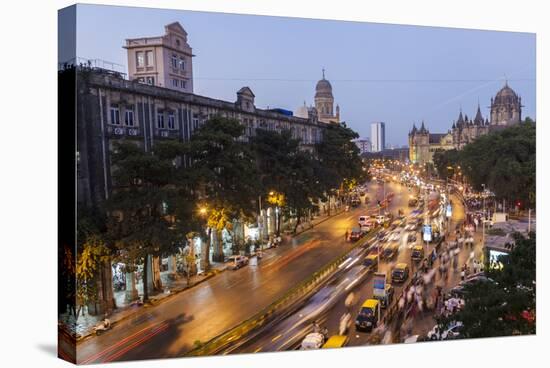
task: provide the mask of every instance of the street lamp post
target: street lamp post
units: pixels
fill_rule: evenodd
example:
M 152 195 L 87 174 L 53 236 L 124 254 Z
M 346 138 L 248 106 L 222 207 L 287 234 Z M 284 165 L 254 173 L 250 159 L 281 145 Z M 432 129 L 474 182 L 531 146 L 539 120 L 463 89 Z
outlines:
M 482 247 L 486 246 L 485 245 L 485 223 L 487 219 L 486 218 L 487 216 L 485 210 L 486 212 L 485 205 L 485 184 L 482 184 L 483 192 L 483 217 L 482 236 Z

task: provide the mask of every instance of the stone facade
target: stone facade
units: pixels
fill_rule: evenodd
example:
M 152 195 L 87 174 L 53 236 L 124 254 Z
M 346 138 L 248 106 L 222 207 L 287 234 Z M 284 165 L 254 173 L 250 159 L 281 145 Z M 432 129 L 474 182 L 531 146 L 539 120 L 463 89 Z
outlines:
M 168 88 L 184 92 L 193 93 L 193 77 L 192 50 L 187 41 L 187 34 L 183 27 L 177 22 L 165 25 L 165 33 L 163 36 L 128 39 L 123 47 L 127 50 L 128 66 L 128 74 L 130 80 L 136 80 L 142 83 Z
M 254 104 L 254 95 L 250 87 L 244 87 L 237 92 L 236 102 L 224 101 L 145 84 L 124 79 L 119 75 L 102 70 L 78 68 L 77 101 L 77 141 L 78 201 L 80 205 L 97 206 L 107 198 L 113 186 L 111 171 L 111 154 L 114 142 L 118 140 L 132 140 L 145 151 L 151 150 L 156 142 L 169 139 L 188 141 L 196 129 L 209 119 L 217 115 L 236 119 L 245 126 L 245 133 L 240 139 L 246 141 L 260 129 L 279 131 L 289 130 L 295 138 L 300 139 L 302 149 L 313 150 L 313 146 L 322 139 L 322 130 L 327 125 L 319 121 L 314 113 L 306 119 L 257 108 Z M 184 157 L 183 164 L 189 164 Z
M 490 131 L 500 129 L 521 122 L 521 98 L 510 88 L 506 82 L 503 88 L 499 90 L 494 98 L 491 98 L 490 115 L 491 121 L 487 118 L 483 118 L 479 104 L 474 118 L 470 119 L 460 111 L 458 118 L 453 122 L 452 127 L 447 133 L 439 134 L 430 134 L 423 121 L 419 130 L 414 124 L 412 129 L 409 133 L 409 161 L 420 164 L 432 163 L 434 153 L 439 150 L 461 149 L 466 145 L 472 142 L 479 137 L 488 134 Z

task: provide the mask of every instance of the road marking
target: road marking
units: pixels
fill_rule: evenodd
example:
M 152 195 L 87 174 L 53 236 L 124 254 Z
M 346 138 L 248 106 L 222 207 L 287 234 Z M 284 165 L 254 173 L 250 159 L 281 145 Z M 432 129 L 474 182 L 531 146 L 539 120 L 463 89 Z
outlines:
M 272 342 L 274 342 L 281 338 L 282 336 L 282 334 L 280 334 L 276 336 L 272 339 Z

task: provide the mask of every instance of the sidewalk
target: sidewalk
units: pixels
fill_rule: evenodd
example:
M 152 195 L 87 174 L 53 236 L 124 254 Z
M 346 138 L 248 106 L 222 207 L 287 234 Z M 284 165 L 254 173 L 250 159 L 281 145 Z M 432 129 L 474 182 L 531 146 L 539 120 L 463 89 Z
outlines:
M 158 304 L 167 298 L 180 292 L 195 286 L 226 270 L 227 265 L 222 263 L 213 263 L 211 271 L 207 274 L 195 275 L 191 277 L 188 284 L 187 279 L 181 275 L 176 279 L 169 278 L 168 271 L 161 272 L 161 278 L 163 287 L 163 291 L 150 291 L 149 302 L 146 307 Z M 93 334 L 93 328 L 103 319 L 103 315 L 88 315 L 85 306 L 79 315 L 77 320 L 71 315 L 65 314 L 60 317 L 62 324 L 62 328 L 73 336 L 79 341 Z M 143 305 L 135 301 L 131 303 L 126 302 L 125 297 L 126 291 L 113 291 L 116 309 L 107 316 L 113 326 L 120 321 L 138 312 Z M 143 295 L 143 283 L 139 279 L 136 286 L 139 295 Z
M 149 294 L 149 302 L 145 307 L 157 305 L 167 298 L 171 296 L 193 287 L 225 271 L 228 266 L 224 263 L 211 263 L 212 270 L 207 274 L 197 275 L 192 276 L 188 285 L 186 277 L 180 275 L 177 279 L 170 278 L 167 271 L 161 272 L 161 279 L 163 287 L 163 291 Z M 103 319 L 102 315 L 93 316 L 88 314 L 85 307 L 76 321 L 72 315 L 65 314 L 60 317 L 60 327 L 80 341 L 88 337 L 93 336 L 93 328 Z M 113 294 L 116 305 L 116 309 L 108 315 L 108 317 L 113 327 L 119 322 L 137 313 L 142 310 L 143 305 L 136 302 L 128 304 L 125 299 L 125 290 L 121 291 L 115 291 Z M 343 207 L 333 211 L 330 215 L 321 215 L 316 217 L 309 222 L 300 225 L 297 230 L 296 234 L 290 234 L 283 237 L 282 247 L 291 242 L 293 238 L 313 228 L 317 225 L 327 220 L 344 212 Z M 140 279 L 136 286 L 139 295 L 143 294 L 143 285 Z M 276 248 L 264 249 L 264 257 L 270 258 L 271 249 L 278 249 Z M 280 249 L 276 253 L 283 253 L 291 249 Z

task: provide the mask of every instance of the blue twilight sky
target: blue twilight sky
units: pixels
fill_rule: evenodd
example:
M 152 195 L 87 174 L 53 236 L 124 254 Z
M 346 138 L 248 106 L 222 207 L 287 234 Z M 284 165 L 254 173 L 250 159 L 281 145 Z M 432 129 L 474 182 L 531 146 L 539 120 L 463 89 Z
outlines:
M 522 98 L 524 116 L 536 117 L 535 94 L 535 34 L 396 25 L 213 13 L 92 5 L 77 5 L 77 55 L 84 58 L 101 59 L 117 63 L 127 72 L 126 51 L 122 47 L 126 38 L 163 35 L 165 24 L 177 21 L 187 30 L 189 43 L 196 56 L 193 61 L 195 93 L 231 101 L 236 100 L 236 91 L 243 86 L 250 86 L 256 96 L 256 107 L 279 107 L 294 110 L 305 102 L 313 105 L 314 89 L 322 68 L 326 68 L 326 78 L 331 82 L 336 103 L 340 105 L 342 119 L 363 137 L 370 137 L 370 122 L 385 121 L 387 145 L 405 145 L 413 122 L 420 123 L 423 119 L 431 132 L 446 132 L 457 118 L 460 108 L 470 117 L 474 116 L 479 101 L 484 117 L 488 115 L 490 100 L 502 86 L 506 75 L 509 84 Z M 60 56 L 64 59 L 62 42 Z

